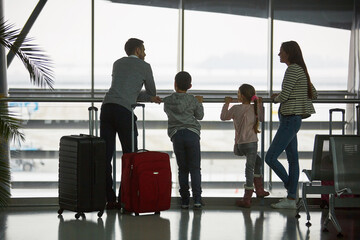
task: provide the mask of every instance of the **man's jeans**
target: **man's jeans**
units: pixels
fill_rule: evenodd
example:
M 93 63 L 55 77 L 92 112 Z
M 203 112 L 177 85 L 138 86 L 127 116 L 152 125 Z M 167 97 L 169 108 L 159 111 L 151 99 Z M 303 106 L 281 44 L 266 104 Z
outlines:
M 285 187 L 288 191 L 288 197 L 296 199 L 296 195 L 299 176 L 299 163 L 298 152 L 297 133 L 300 129 L 302 120 L 300 115 L 296 115 L 286 116 L 279 114 L 280 125 L 274 138 L 269 148 L 265 158 L 265 162 L 267 163 L 283 182 Z M 289 167 L 288 174 L 283 166 L 278 160 L 279 155 L 285 150 L 286 152 Z
M 189 190 L 189 173 L 191 177 L 191 182 L 193 197 L 195 202 L 201 202 L 201 191 L 202 193 L 201 185 L 200 148 L 200 140 L 199 136 L 195 133 L 187 129 L 182 129 L 177 131 L 175 135 L 172 138 L 173 146 L 178 166 L 178 173 L 180 188 L 179 192 L 183 200 L 188 200 L 190 195 Z

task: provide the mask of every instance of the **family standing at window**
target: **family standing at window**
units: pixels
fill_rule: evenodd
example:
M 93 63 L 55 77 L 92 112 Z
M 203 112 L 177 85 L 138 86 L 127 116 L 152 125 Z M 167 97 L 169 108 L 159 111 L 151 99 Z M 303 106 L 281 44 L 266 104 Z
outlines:
M 280 103 L 278 112 L 280 124 L 276 134 L 266 154 L 265 161 L 283 182 L 287 192 L 287 197 L 272 205 L 273 208 L 279 208 L 296 209 L 296 198 L 299 175 L 299 164 L 297 134 L 301 126 L 302 119 L 306 118 L 315 112 L 312 101 L 317 98 L 317 92 L 311 82 L 299 45 L 294 41 L 283 42 L 279 53 L 280 61 L 288 66 L 283 79 L 280 93 L 271 95 L 271 99 L 276 103 Z M 130 134 L 131 118 L 130 105 L 141 99 L 158 103 L 162 101 L 156 94 L 156 90 L 151 68 L 144 60 L 145 55 L 143 41 L 132 38 L 126 43 L 125 49 L 128 56 L 120 59 L 115 62 L 113 67 L 112 84 L 103 102 L 101 116 L 101 137 L 105 138 L 107 146 L 107 209 L 115 209 L 120 207 L 115 193 L 112 188 L 111 163 L 112 154 L 115 148 L 115 134 L 119 135 L 124 153 L 129 152 L 131 145 Z M 164 99 L 165 104 L 164 109 L 168 117 L 168 132 L 173 144 L 179 169 L 179 175 L 181 202 L 182 208 L 188 208 L 190 196 L 188 178 L 191 176 L 194 207 L 202 207 L 201 192 L 201 185 L 200 134 L 201 126 L 198 122 L 204 116 L 201 96 L 194 97 L 186 92 L 191 86 L 191 74 L 181 70 L 176 76 L 174 85 L 176 92 Z M 238 90 L 238 99 L 234 100 L 230 97 L 226 97 L 220 116 L 221 120 L 233 120 L 235 128 L 235 134 L 234 155 L 246 156 L 245 173 L 246 181 L 244 187 L 244 197 L 235 203 L 240 207 L 250 207 L 253 193 L 258 197 L 265 197 L 270 194 L 263 189 L 262 161 L 257 152 L 258 144 L 259 122 L 264 121 L 263 106 L 262 98 L 256 96 L 255 88 L 251 85 L 243 83 Z M 289 167 L 288 172 L 278 160 L 279 155 L 285 150 Z M 241 102 L 237 104 L 230 107 L 230 102 Z M 140 91 L 144 84 L 146 91 Z M 135 151 L 137 141 L 135 136 Z

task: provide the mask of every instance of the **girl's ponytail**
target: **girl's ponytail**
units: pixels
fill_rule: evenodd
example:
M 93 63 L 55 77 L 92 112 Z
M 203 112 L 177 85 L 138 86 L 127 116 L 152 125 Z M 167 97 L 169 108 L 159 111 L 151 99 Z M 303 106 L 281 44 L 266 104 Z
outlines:
M 254 103 L 254 110 L 256 118 L 255 124 L 254 124 L 253 128 L 255 132 L 256 133 L 260 133 L 259 129 L 258 131 L 259 126 L 258 111 L 258 97 L 256 95 L 252 95 L 254 96 L 251 99 L 251 101 L 255 102 Z
M 252 85 L 246 84 L 242 84 L 239 88 L 239 92 L 244 96 L 249 103 L 252 102 L 254 102 L 254 110 L 256 118 L 256 121 L 253 127 L 253 129 L 255 132 L 256 133 L 260 133 L 260 131 L 258 129 L 259 125 L 258 110 L 258 97 L 256 96 L 256 92 L 254 87 Z

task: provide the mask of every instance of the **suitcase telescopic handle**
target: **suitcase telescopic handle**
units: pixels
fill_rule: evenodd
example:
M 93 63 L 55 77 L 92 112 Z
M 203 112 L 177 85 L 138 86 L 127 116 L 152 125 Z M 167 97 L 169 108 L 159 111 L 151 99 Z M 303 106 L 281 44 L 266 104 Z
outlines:
M 94 136 L 94 128 L 95 130 L 95 136 L 98 136 L 98 108 L 94 106 L 92 106 L 88 108 L 89 114 L 89 135 Z
M 334 108 L 329 110 L 330 119 L 329 124 L 329 134 L 332 135 L 332 116 L 333 112 L 341 112 L 342 114 L 342 133 L 344 136 L 345 132 L 345 109 L 338 108 Z
M 145 149 L 145 109 L 145 104 L 136 103 L 131 105 L 132 125 L 132 135 L 131 133 L 132 139 L 132 152 L 135 152 L 135 138 L 134 121 L 134 109 L 137 107 L 142 107 L 142 111 L 143 119 L 142 124 L 143 122 L 143 149 Z
M 357 120 L 356 118 L 357 124 L 357 135 L 360 135 L 360 105 L 358 105 L 356 106 L 356 110 Z

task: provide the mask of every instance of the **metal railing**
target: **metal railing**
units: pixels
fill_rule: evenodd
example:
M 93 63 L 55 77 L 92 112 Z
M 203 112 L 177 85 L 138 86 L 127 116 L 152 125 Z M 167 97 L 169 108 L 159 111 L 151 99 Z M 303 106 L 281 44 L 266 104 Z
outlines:
M 83 103 L 101 103 L 106 90 L 101 90 L 95 91 L 94 97 L 88 97 L 91 93 L 85 90 L 63 90 L 59 91 L 31 90 L 29 91 L 25 90 L 9 90 L 10 96 L 6 98 L 1 98 L 0 101 L 17 102 L 30 102 Z M 329 104 L 355 104 L 359 110 L 360 99 L 357 99 L 355 94 L 351 94 L 344 91 L 340 92 L 319 91 L 319 99 L 313 101 L 314 103 Z M 66 127 L 67 128 L 86 128 L 88 124 L 87 120 L 70 122 L 67 120 L 65 125 L 58 121 L 51 124 L 46 124 L 41 120 L 30 120 L 23 124 L 28 128 L 43 128 L 53 129 Z M 237 95 L 237 91 L 198 91 L 189 91 L 191 94 L 204 96 L 204 103 L 224 103 L 224 96 L 230 96 L 236 99 Z M 20 153 L 23 158 L 58 158 L 58 151 L 31 151 Z M 265 139 L 265 131 L 271 129 L 278 127 L 278 122 L 270 121 L 261 125 L 261 148 L 260 153 L 263 160 L 265 153 L 264 145 Z M 231 152 L 206 151 L 202 153 L 204 158 L 215 159 L 236 159 Z M 212 129 L 219 128 L 219 123 L 221 129 L 233 129 L 233 122 L 223 122 L 201 121 L 203 129 Z M 303 122 L 304 129 L 326 129 L 327 124 L 316 122 Z M 155 129 L 166 129 L 167 121 L 147 121 L 147 127 Z M 271 99 L 267 98 L 267 92 L 258 91 L 257 95 L 263 98 L 263 103 L 272 103 Z M 158 96 L 163 97 L 171 94 L 173 90 L 158 90 Z M 300 158 L 311 159 L 312 152 L 300 152 Z M 359 135 L 359 114 L 357 111 L 357 131 Z M 340 122 L 333 127 L 340 129 L 341 125 Z M 285 158 L 284 154 L 279 158 Z M 118 154 L 122 154 L 119 150 Z M 173 154 L 170 150 L 169 154 Z

